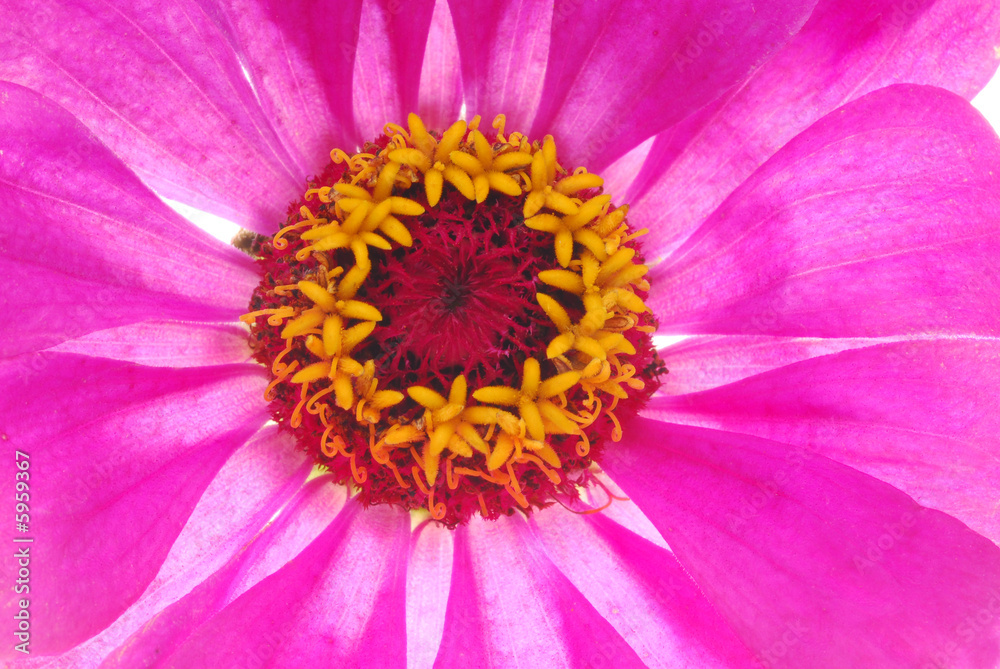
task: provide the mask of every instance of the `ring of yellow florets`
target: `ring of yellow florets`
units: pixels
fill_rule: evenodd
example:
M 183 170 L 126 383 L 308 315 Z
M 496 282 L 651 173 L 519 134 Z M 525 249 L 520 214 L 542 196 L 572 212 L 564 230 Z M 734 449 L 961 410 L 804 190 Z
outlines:
M 294 283 L 261 286 L 268 299 L 255 299 L 245 317 L 261 343 L 268 328 L 284 346 L 277 354 L 264 353 L 273 374 L 267 398 L 280 394 L 294 399 L 294 409 L 279 418 L 295 429 L 308 417 L 322 425 L 319 449 L 327 462 L 346 458 L 356 484 L 364 485 L 369 473 L 357 464 L 358 448 L 348 449 L 343 433 L 352 425 L 367 432 L 368 459 L 390 470 L 398 486 L 435 518 L 453 525 L 472 513 L 453 500 L 462 476 L 503 491 L 523 510 L 541 503 L 525 494 L 517 473 L 533 467 L 555 486 L 563 484 L 567 444 L 572 444 L 574 466 L 585 464 L 593 441 L 602 436 L 596 426 L 599 419 L 612 425 L 611 439 L 622 437 L 615 408 L 631 396 L 649 397 L 649 382 L 661 369 L 640 354 L 651 374 L 637 373 L 636 332 L 647 341 L 655 326 L 643 299 L 649 287 L 630 241 L 645 232 L 631 233 L 626 222 L 627 206 L 612 207 L 610 196 L 601 194 L 602 178 L 580 169 L 570 174 L 559 165 L 552 136 L 534 143 L 518 132 L 505 137 L 503 116 L 496 119 L 492 142 L 478 127 L 478 117 L 468 124 L 459 120 L 438 137 L 428 131 L 417 116 L 409 115 L 408 129 L 387 124 L 384 146 L 368 145 L 369 151 L 351 156 L 337 149 L 331 155 L 341 174 L 334 184 L 307 189 L 304 199 L 318 198 L 328 214 L 323 219 L 303 204 L 295 221 L 279 231 L 269 243 L 274 250 L 286 249 L 291 238 L 300 248 L 281 262 L 297 265 Z M 407 223 L 427 211 L 422 203 L 405 195 L 422 185 L 423 201 L 434 209 L 451 188 L 467 200 L 482 203 L 491 196 L 517 199 L 526 228 L 550 236 L 552 267 L 537 272 L 535 300 L 556 334 L 517 364 L 518 376 L 507 385 L 470 386 L 464 373 L 449 379 L 449 385 L 386 387 L 379 381 L 377 360 L 365 359 L 366 345 L 384 318 L 377 307 L 359 298 L 373 269 L 372 255 L 412 246 L 415 240 Z M 492 518 L 504 511 L 478 493 L 479 512 Z

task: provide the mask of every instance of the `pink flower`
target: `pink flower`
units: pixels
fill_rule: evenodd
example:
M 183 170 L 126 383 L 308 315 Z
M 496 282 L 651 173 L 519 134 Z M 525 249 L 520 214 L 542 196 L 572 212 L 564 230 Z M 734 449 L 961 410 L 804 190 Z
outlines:
M 0 264 L 5 308 L 0 412 L 7 542 L 2 565 L 2 657 L 30 666 L 849 667 L 994 668 L 1000 659 L 999 368 L 1000 139 L 967 102 L 995 71 L 1000 12 L 992 3 L 948 1 L 773 3 L 598 1 L 450 3 L 416 0 L 325 3 L 206 0 L 117 3 L 11 0 L 1 7 L 0 162 Z M 458 118 L 463 102 L 471 114 L 507 113 L 509 127 L 555 136 L 567 161 L 601 172 L 646 238 L 661 334 L 698 335 L 660 352 L 670 371 L 660 392 L 599 460 L 608 481 L 631 498 L 592 516 L 554 509 L 447 530 L 430 524 L 412 532 L 409 515 L 384 505 L 364 509 L 321 477 L 306 481 L 312 463 L 267 422 L 264 369 L 248 360 L 245 333 L 236 323 L 259 279 L 250 258 L 207 237 L 164 205 L 153 190 L 270 235 L 333 147 L 354 146 L 415 109 L 438 129 Z

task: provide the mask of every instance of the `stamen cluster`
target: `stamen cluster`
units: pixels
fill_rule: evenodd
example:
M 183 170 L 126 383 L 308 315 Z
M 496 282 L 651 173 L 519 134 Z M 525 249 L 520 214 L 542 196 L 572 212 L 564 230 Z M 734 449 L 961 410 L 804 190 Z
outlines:
M 339 479 L 353 481 L 365 503 L 385 502 L 429 510 L 432 517 L 453 527 L 476 512 L 491 518 L 577 496 L 577 487 L 589 483 L 592 449 L 620 437 L 619 406 L 631 414 L 655 390 L 656 376 L 664 371 L 649 342 L 656 325 L 643 300 L 650 286 L 633 240 L 646 231 L 629 232 L 626 206 L 614 207 L 600 177 L 579 168 L 570 173 L 560 165 L 552 136 L 535 143 L 520 133 L 504 134 L 504 117 L 498 115 L 489 134 L 479 129 L 479 118 L 455 123 L 441 134 L 432 133 L 411 113 L 407 128 L 387 124 L 384 136 L 353 156 L 334 149 L 330 168 L 305 191 L 304 200 L 291 208 L 288 226 L 253 247 L 265 272 L 244 320 L 250 324 L 256 356 L 270 367 L 273 379 L 266 392 L 278 420 Z M 433 300 L 435 311 L 420 306 Z

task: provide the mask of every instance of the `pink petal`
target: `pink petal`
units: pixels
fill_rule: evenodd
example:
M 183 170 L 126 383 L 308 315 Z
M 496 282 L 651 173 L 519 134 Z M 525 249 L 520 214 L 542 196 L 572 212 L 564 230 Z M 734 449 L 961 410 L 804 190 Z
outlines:
M 409 515 L 384 507 L 363 508 L 350 502 L 331 525 L 296 558 L 251 588 L 192 632 L 173 656 L 161 660 L 174 667 L 239 666 L 241 662 L 265 664 L 270 667 L 351 666 L 382 667 L 405 667 L 405 580 L 409 535 Z
M 407 610 L 407 656 L 409 669 L 426 669 L 432 667 L 438 652 L 443 633 L 453 567 L 453 532 L 434 523 L 425 523 L 415 531 L 412 539 L 407 574 L 406 606 Z
M 601 515 L 579 516 L 559 508 L 533 515 L 542 544 L 558 568 L 629 644 L 648 667 L 689 667 L 729 669 L 753 666 L 753 657 L 725 621 L 701 593 L 670 552 L 652 544 Z
M 317 174 L 328 163 L 331 149 L 340 148 L 350 151 L 361 143 L 353 119 L 353 80 L 362 6 L 362 0 L 311 2 L 307 0 L 204 0 L 207 5 L 218 5 L 226 19 L 227 30 L 246 67 L 267 117 L 286 146 L 295 155 L 299 169 L 296 175 L 296 188 L 300 195 L 306 175 Z M 287 197 L 280 205 L 287 206 Z
M 613 162 L 601 171 L 600 175 L 604 180 L 604 190 L 615 198 L 615 202 L 629 203 L 628 195 L 635 182 L 636 176 L 641 170 L 654 143 L 654 138 L 650 138 Z
M 104 628 L 134 602 L 152 580 L 201 495 L 223 463 L 268 417 L 261 397 L 266 381 L 258 368 L 249 365 L 171 370 L 66 354 L 54 354 L 43 368 L 31 368 L 23 357 L 0 365 L 3 393 L 0 412 L 7 419 L 1 436 L 11 450 L 2 487 L 13 500 L 16 467 L 13 450 L 27 454 L 30 505 L 27 537 L 33 538 L 31 583 L 32 653 L 59 653 Z M 12 616 L 17 597 L 9 593 L 3 615 Z M 13 584 L 12 561 L 3 561 L 4 577 Z
M 290 157 L 260 107 L 230 41 L 207 12 L 215 12 L 208 1 L 202 6 L 195 0 L 98 3 L 87 0 L 11 0 L 0 12 L 7 34 L 0 44 L 0 76 L 46 94 L 77 116 L 157 192 L 270 235 L 284 218 L 288 202 L 300 191 L 305 175 Z M 85 147 L 72 146 L 77 164 L 86 160 Z
M 246 330 L 235 324 L 215 324 L 180 322 L 146 322 L 101 330 L 64 342 L 49 350 L 53 352 L 77 353 L 82 355 L 115 359 L 144 365 L 175 368 L 220 365 L 247 362 L 250 356 Z
M 639 418 L 626 426 L 626 439 L 605 453 L 600 463 L 658 526 L 681 564 L 765 666 L 810 668 L 895 667 L 961 666 L 967 669 L 994 667 L 999 657 L 1000 549 L 950 516 L 920 506 L 900 491 L 867 475 L 806 450 L 750 436 L 675 425 Z
M 436 0 L 432 16 L 420 78 L 420 90 L 418 98 L 418 112 L 429 128 L 445 129 L 458 119 L 462 103 L 462 87 L 461 68 L 457 38 L 448 0 Z
M 657 351 L 668 370 L 668 375 L 662 378 L 663 384 L 658 392 L 667 395 L 680 395 L 702 391 L 735 382 L 745 378 L 800 361 L 849 349 L 870 346 L 885 341 L 868 338 L 851 338 L 837 339 L 728 335 L 715 336 L 707 335 L 693 337 Z
M 466 103 L 470 116 L 480 114 L 487 128 L 496 115 L 502 113 L 506 115 L 511 131 L 520 129 L 523 133 L 529 128 L 543 94 L 543 85 L 549 50 L 552 3 L 535 0 L 519 0 L 515 2 L 496 0 L 473 3 L 457 0 L 449 3 L 454 20 L 461 60 Z
M 588 503 L 589 507 L 577 505 L 569 506 L 575 511 L 584 511 L 605 507 L 601 512 L 601 516 L 610 520 L 658 547 L 669 550 L 669 546 L 652 523 L 615 483 L 604 472 L 596 471 L 595 477 L 608 491 L 602 490 L 598 487 L 591 486 L 581 493 L 582 500 Z M 608 492 L 614 495 L 619 499 L 608 499 Z
M 1000 142 L 986 121 L 961 98 L 937 88 L 902 85 L 876 91 L 824 118 L 781 150 L 734 193 L 678 251 L 652 271 L 654 292 L 649 301 L 666 328 L 674 332 L 828 337 L 883 336 L 916 332 L 997 333 L 996 296 L 1000 291 L 1000 275 L 995 270 L 1000 187 Z
M 632 193 L 630 216 L 637 226 L 651 229 L 648 244 L 664 255 L 674 249 L 756 169 L 788 141 L 819 118 L 851 100 L 888 85 L 904 82 L 939 86 L 971 99 L 996 71 L 996 36 L 1000 30 L 1000 11 L 995 3 L 972 3 L 961 0 L 880 0 L 862 3 L 851 0 L 821 2 L 800 33 L 741 86 L 696 119 L 686 120 L 687 130 L 659 138 L 640 179 L 647 187 Z
M 702 393 L 653 400 L 646 410 L 650 416 L 761 436 L 819 452 L 894 485 L 925 505 L 947 512 L 1000 544 L 1000 520 L 996 508 L 996 494 L 1000 487 L 1000 417 L 993 408 L 1000 393 L 1000 375 L 995 362 L 1000 358 L 1000 342 L 968 339 L 897 342 L 819 357 L 780 368 Z
M 353 84 L 354 110 L 358 131 L 361 137 L 371 140 L 380 135 L 386 122 L 405 123 L 407 114 L 417 109 L 421 70 L 435 0 L 410 0 L 404 5 L 398 0 L 375 0 L 364 4 L 362 10 Z
M 474 521 L 457 529 L 454 538 L 454 563 L 443 637 L 435 667 L 462 667 L 503 668 L 529 665 L 550 668 L 595 666 L 640 667 L 645 666 L 614 629 L 551 562 L 522 519 L 512 517 L 495 522 Z
M 168 554 L 158 574 L 139 600 L 99 634 L 53 660 L 55 667 L 96 667 L 131 636 L 166 608 L 189 593 L 195 586 L 209 578 L 230 560 L 242 552 L 281 509 L 290 503 L 311 468 L 304 453 L 295 448 L 287 434 L 277 434 L 277 427 L 265 427 L 229 459 L 209 485 Z M 301 547 L 301 543 L 284 541 L 272 560 L 291 559 Z M 299 513 L 294 521 L 300 524 L 305 514 Z M 267 538 L 278 536 L 271 532 Z
M 276 425 L 267 425 L 225 463 L 206 490 L 171 549 L 151 587 L 157 588 L 195 570 L 199 564 L 227 557 L 249 542 L 260 529 L 271 520 L 301 486 L 312 469 L 313 462 L 296 444 L 291 435 L 279 431 Z
M 238 553 L 180 600 L 152 616 L 102 663 L 102 667 L 129 667 L 149 665 L 151 659 L 157 658 L 160 663 L 171 662 L 171 656 L 188 637 L 249 589 L 246 583 L 248 571 L 266 569 L 266 577 L 296 557 L 304 546 L 296 546 L 298 550 L 290 551 L 286 545 L 290 535 L 308 532 L 313 540 L 319 535 L 346 500 L 343 486 L 332 486 L 328 478 L 319 478 L 311 481 L 292 499 L 272 523 L 265 519 L 257 535 L 250 538 Z M 331 506 L 330 492 L 335 492 L 338 503 Z M 260 578 L 251 580 L 250 586 L 260 583 Z
M 1 356 L 39 349 L 98 330 L 147 319 L 231 320 L 244 311 L 259 277 L 250 258 L 214 240 L 171 211 L 130 172 L 127 167 L 62 108 L 16 84 L 0 83 L 4 103 L 0 108 L 0 230 L 1 234 L 0 283 L 6 310 L 19 315 L 0 324 Z
M 560 154 L 568 166 L 583 165 L 596 172 L 649 137 L 678 122 L 741 81 L 803 25 L 814 2 L 773 2 L 756 5 L 728 0 L 653 2 L 646 0 L 606 0 L 599 2 L 558 0 L 553 11 L 550 56 L 544 82 L 544 93 L 532 132 L 537 137 L 551 132 L 560 143 Z

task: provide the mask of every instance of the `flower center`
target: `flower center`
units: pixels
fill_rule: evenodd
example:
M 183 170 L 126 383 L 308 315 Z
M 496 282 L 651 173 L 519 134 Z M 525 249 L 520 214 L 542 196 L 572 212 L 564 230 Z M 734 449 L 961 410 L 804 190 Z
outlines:
M 569 172 L 560 165 L 552 137 L 533 142 L 520 133 L 504 134 L 504 116 L 497 116 L 492 131 L 479 129 L 479 117 L 434 134 L 412 113 L 406 129 L 389 123 L 384 135 L 353 156 L 334 149 L 331 163 L 290 208 L 287 224 L 270 239 L 259 238 L 251 247 L 264 275 L 245 316 L 256 359 L 268 366 L 273 378 L 266 392 L 275 420 L 339 482 L 354 485 L 363 504 L 390 503 L 409 509 L 427 509 L 433 518 L 452 527 L 478 513 L 490 519 L 575 498 L 593 479 L 592 460 L 607 443 L 622 438 L 619 415 L 635 413 L 654 391 L 664 367 L 650 344 L 655 321 L 643 301 L 649 288 L 634 239 L 627 222 L 627 206 L 614 207 L 600 177 L 580 168 Z

